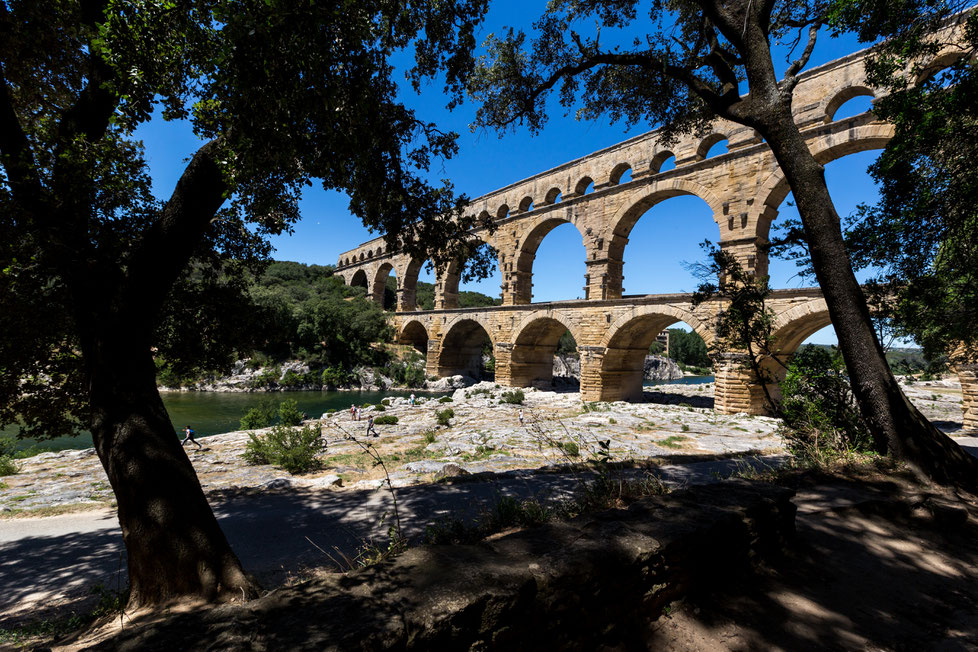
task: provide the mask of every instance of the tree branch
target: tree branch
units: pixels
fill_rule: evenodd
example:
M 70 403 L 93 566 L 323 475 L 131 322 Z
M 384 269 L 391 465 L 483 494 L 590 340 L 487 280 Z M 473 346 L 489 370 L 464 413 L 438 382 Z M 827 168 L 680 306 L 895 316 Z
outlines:
M 806 65 L 810 58 L 816 43 L 818 31 L 821 25 L 818 21 L 809 25 L 809 37 L 805 48 L 800 57 L 793 62 L 786 71 L 784 79 L 781 85 L 781 92 L 783 96 L 790 96 L 799 80 L 798 75 L 799 71 Z
M 205 144 L 196 152 L 181 176 L 170 198 L 163 207 L 159 218 L 144 234 L 140 242 L 134 249 L 127 280 L 126 300 L 129 305 L 142 305 L 146 311 L 155 311 L 166 299 L 170 289 L 184 269 L 203 238 L 214 217 L 226 198 L 228 187 L 217 157 L 220 147 L 220 141 L 216 139 Z
M 5 75 L 2 63 L 0 63 L 0 161 L 6 173 L 15 202 L 31 213 L 37 213 L 42 195 L 42 185 L 36 169 L 36 163 L 27 138 L 14 109 L 9 87 Z
M 540 84 L 533 88 L 523 104 L 531 107 L 539 97 L 551 89 L 565 76 L 573 76 L 602 65 L 611 65 L 634 66 L 674 79 L 683 83 L 719 113 L 729 106 L 729 96 L 717 93 L 711 86 L 684 67 L 674 65 L 648 54 L 603 52 L 591 54 L 577 63 L 565 65 L 555 70 Z M 521 111 L 497 126 L 506 127 L 512 124 L 523 115 Z

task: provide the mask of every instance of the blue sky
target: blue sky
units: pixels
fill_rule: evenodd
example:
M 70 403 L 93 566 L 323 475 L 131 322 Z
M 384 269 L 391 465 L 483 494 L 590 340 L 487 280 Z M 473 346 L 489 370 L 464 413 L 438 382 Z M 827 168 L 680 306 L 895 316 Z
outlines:
M 451 178 L 457 191 L 475 197 L 638 134 L 654 129 L 656 125 L 641 124 L 628 129 L 604 120 L 584 123 L 563 115 L 563 108 L 552 102 L 550 120 L 540 135 L 532 136 L 524 129 L 504 134 L 469 129 L 476 107 L 468 102 L 451 113 L 444 108 L 446 101 L 437 82 L 416 95 L 406 83 L 400 85 L 400 98 L 424 119 L 436 122 L 441 129 L 459 132 L 459 154 L 452 160 L 435 163 L 431 172 L 432 179 Z M 657 205 L 642 217 L 631 234 L 625 254 L 624 288 L 628 294 L 691 291 L 697 283 L 682 263 L 701 260 L 700 241 L 717 238 L 717 228 L 705 203 L 693 196 L 673 198 Z M 374 236 L 347 209 L 347 196 L 318 187 L 306 190 L 301 203 L 302 217 L 292 236 L 274 237 L 275 259 L 334 265 L 340 253 Z M 584 251 L 579 234 L 570 224 L 555 229 L 540 245 L 534 266 L 534 301 L 571 299 L 583 296 Z M 200 144 L 185 123 L 169 123 L 156 119 L 138 129 L 137 136 L 144 141 L 157 195 L 168 198 L 187 160 Z M 852 212 L 860 202 L 874 202 L 878 193 L 866 169 L 876 158 L 879 152 L 867 152 L 843 158 L 826 166 L 829 188 L 840 216 Z M 504 26 L 528 27 L 544 10 L 546 2 L 535 0 L 493 2 L 482 35 L 501 31 Z M 822 34 L 808 67 L 813 67 L 862 48 L 853 38 L 832 39 Z M 812 284 L 796 278 L 793 263 L 772 260 L 771 273 L 773 287 L 795 287 Z M 499 274 L 481 282 L 464 284 L 460 287 L 499 296 Z M 858 98 L 840 109 L 839 117 L 868 109 L 868 98 Z M 835 343 L 834 334 L 829 327 L 811 337 L 810 342 Z M 787 202 L 782 206 L 781 218 L 797 215 Z M 778 64 L 782 70 L 786 67 L 783 54 Z M 420 280 L 433 280 L 424 271 Z

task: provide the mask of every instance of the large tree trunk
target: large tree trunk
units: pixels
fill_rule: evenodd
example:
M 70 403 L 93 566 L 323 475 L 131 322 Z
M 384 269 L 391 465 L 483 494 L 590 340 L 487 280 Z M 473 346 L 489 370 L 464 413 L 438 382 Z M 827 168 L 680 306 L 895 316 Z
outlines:
M 96 449 L 117 498 L 119 519 L 128 555 L 131 607 L 160 604 L 184 598 L 213 600 L 256 597 L 258 585 L 244 571 L 230 547 L 204 495 L 192 465 L 180 443 L 156 387 L 154 366 L 149 347 L 136 343 L 118 328 L 115 333 L 91 339 L 85 353 L 88 370 L 91 407 L 91 428 Z
M 934 481 L 974 487 L 978 478 L 978 461 L 930 423 L 904 396 L 888 365 L 872 324 L 866 300 L 855 277 L 844 242 L 840 223 L 826 185 L 823 167 L 814 159 L 791 116 L 790 107 L 782 105 L 766 117 L 759 129 L 769 144 L 791 187 L 804 228 L 815 272 L 824 295 L 859 406 L 870 427 L 880 452 L 891 452 Z

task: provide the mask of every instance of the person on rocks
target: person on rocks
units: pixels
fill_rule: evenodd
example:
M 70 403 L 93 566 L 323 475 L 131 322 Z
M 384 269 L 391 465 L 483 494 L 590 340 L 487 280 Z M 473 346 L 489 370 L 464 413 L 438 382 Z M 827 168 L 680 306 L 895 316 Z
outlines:
M 352 403 L 350 409 L 351 420 L 356 420 L 356 406 Z
M 195 432 L 188 424 L 184 430 L 185 437 L 182 441 L 181 445 L 182 447 L 189 441 L 193 443 L 197 446 L 197 450 L 202 449 L 202 445 L 195 439 Z
M 520 408 L 518 413 L 518 417 L 520 426 L 524 426 L 524 417 L 523 410 L 524 409 Z
M 409 401 L 409 405 L 413 407 L 415 404 L 415 394 L 413 393 L 411 393 Z
M 375 430 L 374 423 L 374 419 L 372 415 L 369 415 L 368 418 L 366 432 L 366 436 L 379 437 L 379 433 Z

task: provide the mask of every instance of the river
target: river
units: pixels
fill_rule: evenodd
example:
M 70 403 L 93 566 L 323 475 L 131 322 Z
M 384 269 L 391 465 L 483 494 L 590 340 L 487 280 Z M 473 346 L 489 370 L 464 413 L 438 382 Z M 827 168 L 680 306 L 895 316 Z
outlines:
M 162 392 L 163 400 L 175 429 L 190 425 L 200 437 L 240 430 L 240 418 L 250 409 L 263 401 L 271 401 L 276 404 L 287 399 L 296 400 L 299 410 L 316 418 L 329 409 L 341 410 L 350 408 L 350 404 L 378 403 L 386 396 L 410 396 L 410 391 L 392 390 L 387 392 L 377 391 L 313 391 L 236 393 L 214 392 Z M 36 446 L 47 450 L 78 449 L 92 447 L 92 440 L 87 432 L 75 437 L 59 437 L 43 441 L 25 439 L 17 441 L 17 449 L 21 450 Z M 713 376 L 688 376 L 681 379 L 661 382 L 655 384 L 699 384 L 713 381 Z M 0 430 L 0 434 L 15 435 L 16 426 Z M 418 393 L 419 396 L 440 396 L 443 394 Z
M 367 403 L 377 403 L 387 396 L 409 396 L 411 391 L 307 391 L 236 393 L 214 392 L 160 392 L 175 430 L 190 425 L 198 435 L 204 437 L 240 429 L 240 420 L 248 410 L 264 401 L 270 401 L 276 404 L 287 399 L 296 400 L 299 410 L 317 418 L 329 409 L 349 409 L 351 402 L 360 405 Z M 41 441 L 29 439 L 19 440 L 16 447 L 20 450 L 36 446 L 53 450 L 87 448 L 92 446 L 91 436 L 87 432 L 76 437 L 62 437 Z M 0 434 L 14 435 L 17 427 L 9 427 L 2 430 Z M 427 397 L 433 394 L 425 392 L 417 395 Z

